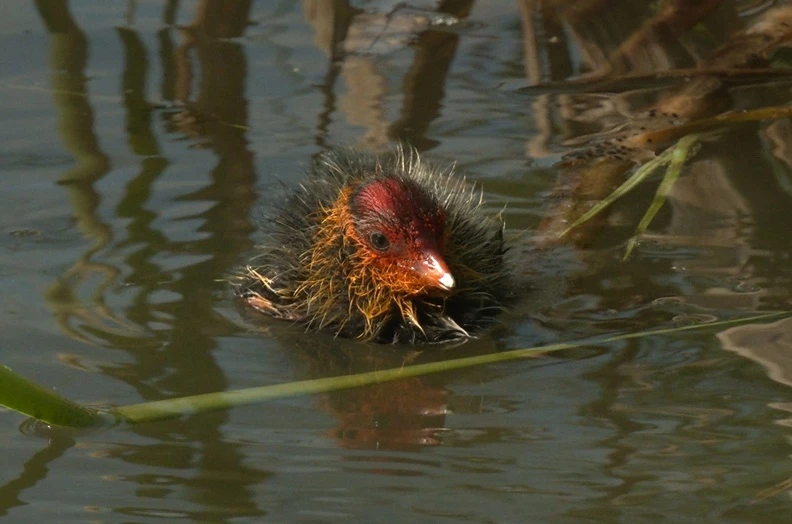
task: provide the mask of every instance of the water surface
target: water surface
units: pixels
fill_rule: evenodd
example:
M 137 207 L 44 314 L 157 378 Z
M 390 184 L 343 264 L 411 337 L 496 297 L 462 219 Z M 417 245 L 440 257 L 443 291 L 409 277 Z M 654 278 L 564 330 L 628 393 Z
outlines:
M 546 225 L 577 197 L 569 190 L 562 158 L 643 119 L 661 100 L 688 101 L 680 92 L 698 77 L 658 78 L 652 72 L 696 67 L 714 58 L 731 37 L 785 3 L 768 6 L 739 1 L 701 2 L 701 9 L 647 30 L 663 14 L 658 6 L 624 1 L 580 2 L 329 2 L 6 2 L 0 22 L 0 167 L 4 197 L 0 214 L 0 328 L 4 334 L 2 363 L 80 403 L 118 405 L 364 371 L 609 334 L 631 332 L 790 308 L 791 158 L 788 119 L 738 125 L 706 134 L 663 209 L 625 261 L 625 245 L 655 193 L 657 177 L 617 204 L 582 242 L 535 243 Z M 776 521 L 789 512 L 792 480 L 790 322 L 638 339 L 429 377 L 85 434 L 28 431 L 20 414 L 0 412 L 3 467 L 0 477 L 0 514 L 10 522 L 332 521 L 501 522 L 552 521 Z M 458 347 L 408 349 L 334 340 L 244 312 L 227 282 L 255 251 L 260 213 L 301 180 L 312 157 L 330 147 L 350 145 L 378 151 L 400 141 L 410 142 L 434 163 L 449 164 L 484 188 L 489 211 L 504 211 L 520 279 L 532 290 L 485 335 Z M 671 120 L 788 103 L 791 81 L 760 76 L 727 80 L 699 104 Z M 778 69 L 787 62 L 789 50 L 780 45 L 764 64 Z M 627 76 L 630 80 L 605 86 L 599 81 Z

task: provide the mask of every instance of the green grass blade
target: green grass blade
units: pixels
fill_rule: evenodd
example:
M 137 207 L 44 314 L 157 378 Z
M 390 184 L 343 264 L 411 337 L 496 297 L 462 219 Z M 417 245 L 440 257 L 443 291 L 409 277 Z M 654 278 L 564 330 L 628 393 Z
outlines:
M 575 221 L 567 228 L 559 234 L 559 237 L 563 237 L 576 227 L 587 221 L 602 211 L 614 202 L 635 188 L 656 170 L 669 162 L 671 158 L 671 150 L 667 150 L 642 166 L 621 185 L 605 198 L 599 202 Z
M 76 404 L 62 397 L 51 391 L 29 381 L 6 366 L 0 365 L 0 404 L 29 416 L 48 423 L 61 426 L 82 428 L 102 425 L 108 422 L 107 414 L 95 411 Z
M 694 149 L 698 142 L 699 138 L 699 134 L 692 134 L 684 137 L 672 148 L 671 160 L 665 175 L 658 188 L 652 203 L 645 213 L 638 225 L 635 233 L 628 242 L 623 260 L 627 259 L 636 246 L 638 238 L 647 229 L 659 210 L 664 204 L 671 189 L 676 181 L 679 177 L 683 166 L 689 158 L 695 153 Z
M 623 340 L 678 333 L 695 330 L 720 328 L 749 323 L 772 320 L 790 316 L 790 312 L 777 312 L 715 322 L 618 335 L 608 337 L 513 350 L 476 356 L 376 371 L 352 375 L 308 380 L 241 390 L 200 395 L 131 405 L 117 408 L 113 412 L 131 423 L 149 422 L 261 402 L 274 399 L 327 392 L 379 383 L 403 378 L 420 376 L 530 357 L 545 353 L 595 344 L 603 344 Z
M 792 312 L 775 312 L 734 319 L 610 336 L 488 354 L 344 376 L 316 379 L 238 390 L 171 399 L 124 406 L 105 411 L 98 411 L 75 404 L 27 380 L 4 366 L 0 366 L 0 403 L 21 413 L 54 425 L 80 428 L 112 425 L 120 420 L 130 423 L 142 423 L 174 418 L 257 403 L 275 399 L 321 393 L 437 373 L 531 357 L 550 352 L 592 345 L 600 345 L 624 340 L 674 334 L 688 331 L 721 328 L 750 323 L 774 320 L 792 316 Z

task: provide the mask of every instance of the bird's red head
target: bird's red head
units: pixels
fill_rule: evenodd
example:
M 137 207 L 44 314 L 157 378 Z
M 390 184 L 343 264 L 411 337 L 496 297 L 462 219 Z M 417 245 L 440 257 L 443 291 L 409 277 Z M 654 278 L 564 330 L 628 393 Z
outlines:
M 364 261 L 377 269 L 385 285 L 394 290 L 401 290 L 408 294 L 418 294 L 424 292 L 450 292 L 455 286 L 455 279 L 442 255 L 446 242 L 446 215 L 441 203 L 431 197 L 413 181 L 394 176 L 385 176 L 364 182 L 355 188 L 350 195 L 349 204 L 352 221 L 352 234 Z

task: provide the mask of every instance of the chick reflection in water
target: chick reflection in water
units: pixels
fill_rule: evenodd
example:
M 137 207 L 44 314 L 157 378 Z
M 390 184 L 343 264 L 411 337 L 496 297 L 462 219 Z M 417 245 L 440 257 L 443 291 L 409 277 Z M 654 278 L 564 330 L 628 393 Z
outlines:
M 240 293 L 248 305 L 264 313 L 343 337 L 390 343 L 439 342 L 466 338 L 482 327 L 502 308 L 508 292 L 508 275 L 504 263 L 503 223 L 500 217 L 488 217 L 482 212 L 480 192 L 452 174 L 425 165 L 414 150 L 398 150 L 381 155 L 349 151 L 328 151 L 313 163 L 308 179 L 265 223 L 268 239 L 247 271 Z

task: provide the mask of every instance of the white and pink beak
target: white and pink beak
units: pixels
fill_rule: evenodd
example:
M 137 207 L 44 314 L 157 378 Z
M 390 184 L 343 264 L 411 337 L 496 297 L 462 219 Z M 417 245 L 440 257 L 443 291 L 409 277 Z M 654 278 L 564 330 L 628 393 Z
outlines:
M 424 249 L 420 254 L 420 260 L 410 268 L 419 276 L 421 281 L 425 286 L 439 289 L 445 291 L 451 291 L 455 286 L 456 282 L 446 263 L 435 249 Z

